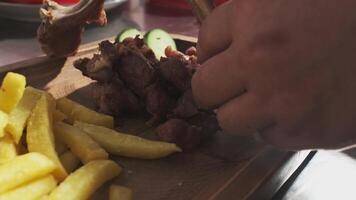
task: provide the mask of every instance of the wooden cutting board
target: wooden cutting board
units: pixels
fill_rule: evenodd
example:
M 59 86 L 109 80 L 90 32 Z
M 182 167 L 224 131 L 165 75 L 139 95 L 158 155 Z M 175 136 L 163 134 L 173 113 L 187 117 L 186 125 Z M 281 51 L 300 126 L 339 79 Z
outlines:
M 221 133 L 217 133 L 215 137 L 205 143 L 196 151 L 188 153 L 178 153 L 167 158 L 149 161 L 119 157 L 110 157 L 123 167 L 123 173 L 117 178 L 106 184 L 96 192 L 92 199 L 108 199 L 108 186 L 115 183 L 129 187 L 134 191 L 134 199 L 141 200 L 188 200 L 193 199 L 198 200 L 215 199 L 219 200 L 240 199 L 269 199 L 295 171 L 307 157 L 310 152 L 306 151 L 297 153 L 281 151 L 248 137 L 242 137 Z M 83 46 L 75 57 L 51 59 L 43 56 L 11 65 L 0 67 L 1 79 L 7 71 L 14 71 L 26 75 L 29 85 L 49 91 L 56 97 L 67 96 L 89 107 L 93 107 L 90 91 L 92 81 L 84 76 L 72 66 L 73 61 L 80 57 L 90 56 L 97 51 L 97 42 Z M 129 120 L 119 129 L 148 138 L 156 138 L 152 128 L 146 126 L 140 116 L 136 118 Z M 195 39 L 178 35 L 173 35 L 176 39 L 178 49 L 183 51 L 188 47 L 195 44 Z

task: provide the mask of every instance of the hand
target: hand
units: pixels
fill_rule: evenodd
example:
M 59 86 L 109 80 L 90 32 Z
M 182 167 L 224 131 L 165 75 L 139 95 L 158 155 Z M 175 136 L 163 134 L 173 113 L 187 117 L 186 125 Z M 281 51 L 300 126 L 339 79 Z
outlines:
M 225 132 L 237 134 L 253 134 L 258 132 L 265 141 L 282 148 L 291 149 L 322 148 L 340 148 L 355 143 L 356 134 L 356 14 L 354 10 L 356 2 L 351 0 L 303 0 L 295 1 L 273 0 L 268 1 L 248 0 L 234 0 L 222 5 L 214 10 L 202 24 L 198 41 L 198 58 L 202 64 L 202 68 L 195 73 L 192 82 L 193 94 L 198 105 L 203 108 L 210 109 L 217 109 L 217 115 L 220 125 Z

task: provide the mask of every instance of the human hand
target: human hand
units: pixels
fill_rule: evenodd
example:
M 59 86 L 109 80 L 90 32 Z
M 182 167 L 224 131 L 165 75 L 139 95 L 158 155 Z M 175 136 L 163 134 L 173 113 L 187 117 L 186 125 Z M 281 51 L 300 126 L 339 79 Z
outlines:
M 203 22 L 198 39 L 198 58 L 202 64 L 201 69 L 196 72 L 192 81 L 193 94 L 198 105 L 203 108 L 210 109 L 217 109 L 217 115 L 220 125 L 225 132 L 237 134 L 253 134 L 258 132 L 265 141 L 282 148 L 293 149 L 318 148 L 338 148 L 355 143 L 356 133 L 356 58 L 356 14 L 354 10 L 356 2 L 351 0 L 303 0 L 295 1 L 273 0 L 269 1 L 247 0 L 234 0 L 220 6 Z

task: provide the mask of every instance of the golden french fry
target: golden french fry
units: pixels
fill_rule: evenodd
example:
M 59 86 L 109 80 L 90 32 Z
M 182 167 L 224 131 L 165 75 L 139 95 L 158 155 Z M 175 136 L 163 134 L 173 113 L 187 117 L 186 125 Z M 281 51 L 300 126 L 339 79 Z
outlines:
M 88 163 L 83 166 L 68 176 L 56 189 L 51 192 L 49 196 L 49 200 L 87 200 L 102 184 L 120 174 L 122 168 L 114 162 L 110 160 L 96 160 Z
M 80 164 L 80 160 L 70 151 L 66 151 L 60 156 L 60 160 L 62 164 L 68 173 L 70 173 L 74 171 L 79 165 Z
M 57 108 L 67 116 L 69 121 L 72 123 L 77 120 L 78 121 L 82 121 L 88 123 L 104 126 L 109 128 L 113 128 L 114 124 L 113 117 L 111 116 L 96 112 L 69 99 L 64 97 L 65 98 L 58 99 L 57 102 Z
M 42 196 L 47 194 L 53 190 L 56 186 L 57 182 L 52 175 L 48 175 L 44 177 L 25 184 L 19 187 L 5 193 L 1 194 L 0 195 L 0 200 L 19 200 L 23 199 L 30 200 L 36 200 Z
M 109 200 L 132 200 L 132 190 L 126 187 L 115 185 L 111 185 L 109 189 Z
M 68 150 L 68 146 L 55 135 L 55 149 L 58 155 L 60 155 L 67 151 Z
M 39 153 L 30 153 L 15 157 L 15 158 L 10 161 L 0 165 L 0 178 L 1 182 L 0 187 L 0 194 L 8 191 L 22 184 L 46 175 L 51 173 L 56 167 L 53 161 L 52 161 L 45 156 Z
M 66 144 L 67 144 L 75 156 L 76 155 L 84 164 L 93 160 L 102 160 L 108 158 L 108 153 L 93 140 L 89 135 L 78 128 L 62 122 L 58 122 L 54 124 L 54 130 L 57 137 Z
M 167 156 L 175 152 L 180 152 L 181 150 L 176 144 L 149 140 L 136 136 L 117 132 L 114 130 L 103 127 L 76 121 L 74 126 L 78 127 L 87 133 L 91 137 L 101 146 L 110 153 L 115 155 L 119 155 L 129 157 L 147 159 L 155 159 Z
M 53 132 L 52 117 L 52 113 L 51 113 L 54 109 L 55 104 L 54 98 L 47 94 L 43 94 L 38 101 L 28 121 L 27 130 L 27 143 L 29 152 L 37 152 L 41 153 L 45 155 L 49 158 L 55 163 L 57 167 L 54 172 L 54 176 L 60 181 L 64 179 L 67 175 L 65 170 L 60 161 L 55 149 L 55 145 Z
M 63 121 L 68 118 L 67 117 L 63 112 L 62 112 L 56 109 L 53 114 L 53 120 L 54 122 Z
M 8 114 L 0 110 L 0 138 L 4 137 L 5 133 L 5 128 L 8 123 Z
M 0 165 L 7 162 L 11 160 L 17 156 L 17 149 L 15 144 L 12 139 L 10 135 L 6 134 L 3 138 L 0 138 Z
M 41 197 L 37 200 L 48 200 L 49 199 L 49 195 L 45 195 Z
M 37 89 L 31 88 L 33 87 L 26 87 L 22 98 L 16 107 L 10 112 L 9 117 L 9 121 L 5 129 L 6 131 L 7 132 L 11 134 L 16 144 L 18 144 L 23 133 L 27 120 L 29 117 L 33 108 L 35 107 L 36 103 L 41 96 L 43 92 Z
M 11 72 L 8 72 L 5 77 L 2 83 L 0 93 L 0 108 L 1 110 L 7 112 L 5 113 L 10 113 L 12 109 L 14 109 L 22 97 L 23 95 L 26 84 L 26 79 L 23 75 Z

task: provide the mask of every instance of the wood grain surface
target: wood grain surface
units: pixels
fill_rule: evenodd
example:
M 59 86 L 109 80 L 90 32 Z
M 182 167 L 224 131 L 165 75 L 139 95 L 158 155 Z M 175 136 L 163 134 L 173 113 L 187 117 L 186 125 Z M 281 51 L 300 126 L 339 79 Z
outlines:
M 250 137 L 243 137 L 221 133 L 217 133 L 214 138 L 206 142 L 197 150 L 193 152 L 179 153 L 164 159 L 148 161 L 121 157 L 110 157 L 123 167 L 123 173 L 117 178 L 106 184 L 98 190 L 92 199 L 107 199 L 109 185 L 115 183 L 130 187 L 134 193 L 134 199 L 143 200 L 156 200 L 163 199 L 186 200 L 193 199 L 197 200 L 216 199 L 220 200 L 239 199 L 269 199 L 298 167 L 310 152 L 301 152 L 297 153 L 281 151 L 257 141 Z M 14 71 L 26 75 L 29 85 L 49 91 L 57 98 L 67 96 L 89 107 L 94 107 L 90 93 L 92 80 L 85 77 L 72 66 L 73 61 L 80 57 L 90 56 L 97 51 L 97 42 L 82 47 L 78 54 L 73 57 L 52 59 L 42 56 L 30 60 L 0 68 L 2 78 L 6 71 Z M 127 121 L 117 129 L 150 138 L 156 137 L 152 127 L 147 127 L 143 122 L 143 117 L 139 116 Z M 180 51 L 194 44 L 195 39 L 174 34 Z

